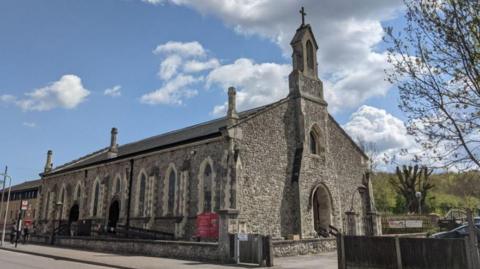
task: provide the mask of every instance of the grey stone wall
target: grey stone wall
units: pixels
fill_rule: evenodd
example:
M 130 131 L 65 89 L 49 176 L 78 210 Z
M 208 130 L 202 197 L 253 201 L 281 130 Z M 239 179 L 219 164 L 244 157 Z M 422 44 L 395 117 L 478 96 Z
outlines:
M 357 230 L 357 234 L 363 234 L 363 218 L 365 215 L 365 207 L 364 200 L 361 198 L 357 188 L 362 184 L 363 173 L 367 170 L 368 166 L 367 159 L 353 143 L 337 123 L 330 119 L 328 123 L 330 132 L 329 136 L 333 165 L 337 173 L 337 184 L 339 188 L 338 197 L 339 200 L 343 201 L 342 210 L 342 214 L 343 224 L 345 224 L 345 212 L 350 211 L 353 199 L 353 210 L 356 214 Z
M 66 247 L 90 250 L 95 251 L 107 252 L 134 255 L 150 256 L 174 258 L 199 261 L 221 261 L 217 243 L 206 243 L 178 241 L 161 241 L 122 239 L 96 239 L 84 238 L 56 237 L 55 245 Z
M 227 171 L 225 160 L 226 142 L 222 137 L 206 142 L 159 152 L 145 156 L 134 157 L 130 217 L 131 226 L 176 233 L 178 238 L 190 238 L 195 230 L 195 220 L 198 210 L 198 176 L 200 165 L 206 158 L 211 158 L 218 184 L 224 185 Z M 40 213 L 44 209 L 47 190 L 57 194 L 51 200 L 52 204 L 49 208 L 49 214 L 46 219 L 43 214 L 38 214 L 39 231 L 48 232 L 54 212 L 53 203 L 58 197 L 59 190 L 65 185 L 68 193 L 62 216 L 62 220 L 68 220 L 68 215 L 71 207 L 74 203 L 78 203 L 80 207 L 80 219 L 91 219 L 98 224 L 107 225 L 109 205 L 115 200 L 120 201 L 120 219 L 119 224 L 124 224 L 126 220 L 128 196 L 128 186 L 130 171 L 130 159 L 117 162 L 109 163 L 62 174 L 43 177 L 43 194 L 40 198 Z M 180 180 L 183 188 L 178 190 L 176 203 L 178 207 L 175 215 L 166 215 L 165 208 L 167 199 L 164 192 L 167 173 L 172 165 L 177 172 L 177 190 L 180 186 Z M 138 200 L 137 196 L 141 172 L 145 173 L 151 182 L 149 191 L 146 197 L 148 210 L 146 216 L 137 214 Z M 98 218 L 91 215 L 95 179 L 101 182 Z M 73 201 L 73 191 L 78 183 L 82 185 L 81 198 L 77 201 Z M 114 180 L 118 178 L 121 182 L 121 192 L 116 194 L 112 189 Z
M 273 252 L 275 257 L 282 257 L 304 255 L 309 255 L 322 253 L 327 252 L 336 251 L 336 238 L 322 238 L 320 239 L 291 240 L 272 241 L 273 248 Z
M 270 234 L 274 237 L 286 236 L 293 233 L 298 222 L 295 198 L 297 192 L 294 185 L 289 182 L 292 169 L 295 138 L 295 130 L 292 124 L 294 115 L 291 103 L 286 99 L 259 113 L 252 118 L 239 123 L 243 135 L 238 143 L 240 144 L 240 154 L 241 168 L 238 185 L 238 196 L 239 222 L 246 224 L 248 233 Z

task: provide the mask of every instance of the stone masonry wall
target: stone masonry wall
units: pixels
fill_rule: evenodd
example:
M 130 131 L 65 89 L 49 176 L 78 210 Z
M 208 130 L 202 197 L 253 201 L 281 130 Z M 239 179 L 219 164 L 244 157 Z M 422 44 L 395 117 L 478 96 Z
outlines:
M 286 99 L 275 104 L 251 118 L 239 124 L 242 131 L 243 136 L 239 142 L 240 146 L 240 158 L 242 166 L 238 186 L 238 196 L 239 222 L 246 224 L 248 233 L 270 234 L 274 237 L 281 237 L 293 233 L 297 224 L 295 197 L 297 192 L 294 185 L 290 183 L 290 178 L 293 160 L 295 131 L 292 125 L 294 115 L 290 101 Z
M 57 237 L 55 243 L 55 244 L 63 247 L 68 247 L 96 251 L 135 255 L 163 257 L 200 261 L 212 261 L 217 262 L 221 260 L 217 243 L 206 243 L 174 241 L 153 241 L 149 240 L 115 239 L 108 238 L 104 240 L 100 239 L 80 238 L 67 238 Z
M 304 255 L 309 255 L 322 253 L 327 252 L 336 251 L 336 238 L 322 238 L 320 239 L 293 240 L 286 240 L 274 241 L 272 242 L 273 248 L 273 252 L 275 257 L 282 257 Z
M 194 232 L 194 220 L 198 211 L 198 176 L 200 165 L 206 158 L 211 158 L 215 175 L 215 183 L 225 185 L 221 182 L 226 178 L 226 169 L 225 156 L 226 144 L 223 137 L 206 142 L 159 152 L 145 156 L 134 157 L 130 218 L 130 226 L 159 230 L 167 232 L 178 233 L 179 238 L 190 238 Z M 129 174 L 130 176 L 130 163 L 127 159 L 119 162 L 110 163 L 67 173 L 45 177 L 43 183 L 43 194 L 50 190 L 56 193 L 65 185 L 70 192 L 66 194 L 67 199 L 62 219 L 67 221 L 70 208 L 74 203 L 78 203 L 80 207 L 80 219 L 91 219 L 98 224 L 107 224 L 109 207 L 114 200 L 118 200 L 120 204 L 120 219 L 119 224 L 124 224 L 126 220 Z M 168 199 L 164 195 L 166 172 L 172 170 L 172 166 L 176 172 L 177 186 L 177 203 L 175 216 L 167 215 L 164 211 Z M 146 217 L 138 212 L 138 190 L 140 177 L 142 173 L 146 174 L 150 188 L 146 196 L 148 209 Z M 91 216 L 94 186 L 97 179 L 101 183 L 99 205 L 99 217 Z M 47 219 L 41 214 L 46 200 L 46 195 L 42 195 L 39 222 L 46 225 L 51 218 L 54 209 L 50 206 L 50 214 Z M 74 201 L 73 191 L 77 185 L 81 184 L 81 199 Z M 120 194 L 113 193 L 113 181 L 119 178 L 121 183 Z M 176 224 L 178 218 L 183 219 L 180 224 Z M 183 189 L 178 190 L 181 180 Z M 181 196 L 183 192 L 188 193 L 187 197 Z M 149 202 L 148 197 L 154 198 Z
M 364 205 L 357 188 L 362 185 L 362 177 L 368 167 L 367 159 L 346 135 L 339 125 L 330 119 L 328 123 L 329 129 L 330 131 L 329 136 L 331 151 L 331 155 L 333 160 L 333 164 L 337 173 L 337 185 L 339 189 L 338 198 L 343 201 L 342 214 L 342 218 L 345 218 L 345 212 L 349 211 L 353 201 L 353 208 L 356 214 L 358 214 L 357 218 L 358 228 L 357 233 L 363 234 L 361 222 L 363 222 L 364 209 L 363 211 Z M 345 226 L 345 219 L 343 222 Z

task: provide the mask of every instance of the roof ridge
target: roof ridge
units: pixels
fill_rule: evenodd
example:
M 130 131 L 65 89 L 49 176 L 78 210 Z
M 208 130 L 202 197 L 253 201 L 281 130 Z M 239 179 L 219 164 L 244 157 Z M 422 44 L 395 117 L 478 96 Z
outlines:
M 71 161 L 63 164 L 52 169 L 52 171 L 60 170 L 69 166 L 76 163 L 77 162 L 82 161 L 89 158 L 94 156 L 95 155 L 103 152 L 107 150 L 108 150 L 109 147 L 104 147 L 106 148 L 103 148 L 85 155 Z

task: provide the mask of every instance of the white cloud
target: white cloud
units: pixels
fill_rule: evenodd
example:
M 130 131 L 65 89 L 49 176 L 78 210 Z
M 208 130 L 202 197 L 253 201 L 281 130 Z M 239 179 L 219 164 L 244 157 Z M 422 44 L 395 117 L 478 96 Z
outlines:
M 198 57 L 205 56 L 206 52 L 200 43 L 196 41 L 183 43 L 183 42 L 170 41 L 164 44 L 159 45 L 154 49 L 153 53 L 157 55 L 160 54 L 175 54 L 179 55 L 183 57 Z
M 23 122 L 22 125 L 26 127 L 32 128 L 36 127 L 36 124 L 33 122 Z
M 159 77 L 164 80 L 167 80 L 171 78 L 176 74 L 178 69 L 181 65 L 182 64 L 182 60 L 180 56 L 176 55 L 171 55 L 164 59 L 160 65 L 160 69 L 158 73 Z
M 115 85 L 114 87 L 105 89 L 104 94 L 104 95 L 113 97 L 117 97 L 121 96 L 121 85 Z
M 192 8 L 203 14 L 218 17 L 238 33 L 244 35 L 256 35 L 267 38 L 278 44 L 287 58 L 291 55 L 291 49 L 289 43 L 300 23 L 300 16 L 297 11 L 301 5 L 305 6 L 307 14 L 306 22 L 312 25 L 319 45 L 318 58 L 320 77 L 324 80 L 326 88 L 325 93 L 330 108 L 334 111 L 357 106 L 370 97 L 385 95 L 389 88 L 389 84 L 384 81 L 384 69 L 387 65 L 385 54 L 377 51 L 377 47 L 381 42 L 384 33 L 381 25 L 381 21 L 393 18 L 402 6 L 402 0 L 367 0 L 363 1 L 351 0 L 325 0 L 319 4 L 318 0 L 293 1 L 289 0 L 266 0 L 262 1 L 244 0 L 228 1 L 206 0 L 202 1 L 190 0 L 145 0 L 154 4 L 168 3 Z
M 197 82 L 201 81 L 201 78 L 196 78 L 192 76 L 178 75 L 173 79 L 167 82 L 166 82 L 164 86 L 154 91 L 144 95 L 141 98 L 141 102 L 147 104 L 153 105 L 158 104 L 171 104 L 178 105 L 182 104 L 184 99 L 191 98 L 199 93 L 195 90 L 189 89 L 187 87 Z
M 220 66 L 220 62 L 216 59 L 214 58 L 207 61 L 203 61 L 192 60 L 185 63 L 183 68 L 184 72 L 189 73 L 194 73 L 212 69 L 216 68 Z
M 288 84 L 287 77 L 291 70 L 291 66 L 287 64 L 283 65 L 272 63 L 264 63 L 258 64 L 250 59 L 240 58 L 233 63 L 221 66 L 211 71 L 207 77 L 206 86 L 209 87 L 215 84 L 226 90 L 230 86 L 235 86 L 237 89 L 237 106 L 239 110 L 243 110 L 262 105 L 284 98 L 288 93 Z M 215 107 L 212 113 L 215 115 L 223 115 L 226 110 L 226 103 Z
M 2 95 L 0 99 L 2 102 L 13 103 L 25 111 L 47 111 L 56 108 L 73 109 L 86 100 L 86 97 L 91 93 L 86 89 L 85 89 L 80 78 L 75 75 L 69 74 L 61 77 L 59 81 L 53 82 L 42 88 L 36 89 L 31 92 L 25 94 L 26 98 L 20 98 L 10 95 Z
M 376 108 L 370 106 L 364 105 L 351 115 L 350 121 L 342 126 L 348 134 L 361 146 L 373 146 L 376 152 L 374 157 L 379 169 L 384 170 L 388 170 L 392 165 L 403 164 L 408 164 L 417 158 L 421 158 L 425 153 L 416 141 L 414 137 L 408 134 L 404 122 L 400 119 L 394 116 L 383 109 Z

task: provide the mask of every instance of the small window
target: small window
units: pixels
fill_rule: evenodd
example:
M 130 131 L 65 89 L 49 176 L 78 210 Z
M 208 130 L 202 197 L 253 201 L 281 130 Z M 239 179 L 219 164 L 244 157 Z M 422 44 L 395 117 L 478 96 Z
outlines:
M 97 181 L 95 187 L 94 192 L 93 209 L 92 214 L 93 216 L 97 216 L 98 212 L 98 207 L 99 197 L 100 187 L 98 182 Z
M 307 65 L 310 69 L 314 70 L 314 50 L 311 42 L 308 40 L 306 44 L 307 54 Z
M 318 145 L 317 138 L 316 134 L 312 131 L 310 133 L 310 153 L 313 154 L 318 154 Z
M 174 215 L 174 203 L 176 198 L 175 195 L 176 175 L 174 171 L 172 170 L 168 178 L 168 213 L 172 215 Z
M 212 178 L 212 172 L 211 167 L 208 163 L 204 171 L 204 206 L 203 211 L 206 212 L 211 212 L 212 208 L 212 189 L 213 185 Z
M 145 210 L 146 208 L 145 204 L 146 186 L 146 178 L 145 174 L 143 174 L 141 175 L 140 184 L 139 194 L 138 203 L 138 212 L 139 216 L 145 216 L 146 214 Z

